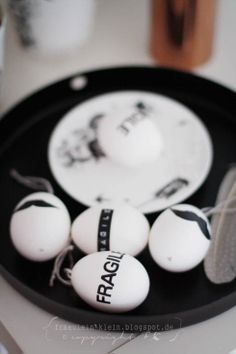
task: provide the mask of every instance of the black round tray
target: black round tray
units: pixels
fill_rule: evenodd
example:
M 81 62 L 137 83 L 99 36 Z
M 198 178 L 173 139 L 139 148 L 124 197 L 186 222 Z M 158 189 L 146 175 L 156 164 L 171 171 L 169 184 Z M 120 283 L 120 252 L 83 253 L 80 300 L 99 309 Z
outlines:
M 158 267 L 151 259 L 147 249 L 139 257 L 150 275 L 151 287 L 148 297 L 140 307 L 128 313 L 120 314 L 106 314 L 92 309 L 81 300 L 72 289 L 57 283 L 52 289 L 48 284 L 53 262 L 35 263 L 23 259 L 12 246 L 9 235 L 9 221 L 14 207 L 21 198 L 32 192 L 10 178 L 9 173 L 11 167 L 26 175 L 41 176 L 49 179 L 54 186 L 56 195 L 63 200 L 69 209 L 72 219 L 86 208 L 68 196 L 58 185 L 50 172 L 47 160 L 47 150 L 49 137 L 55 125 L 65 113 L 75 105 L 95 95 L 118 90 L 144 90 L 163 94 L 181 102 L 191 109 L 203 120 L 212 137 L 214 152 L 214 159 L 211 171 L 205 183 L 187 202 L 202 207 L 214 204 L 219 185 L 230 164 L 235 161 L 236 153 L 236 94 L 217 84 L 190 74 L 170 70 L 141 67 L 125 67 L 82 73 L 88 82 L 83 89 L 75 90 L 71 87 L 72 77 L 52 85 L 34 94 L 9 111 L 0 123 L 0 191 L 1 195 L 0 214 L 0 270 L 3 276 L 19 291 L 33 302 L 52 313 L 71 321 L 104 329 L 132 331 L 161 330 L 189 325 L 219 314 L 236 304 L 236 281 L 225 285 L 213 285 L 207 279 L 201 265 L 191 271 L 181 274 L 168 273 Z M 157 215 L 151 213 L 148 217 L 152 224 Z M 76 251 L 75 257 L 79 259 L 83 255 Z

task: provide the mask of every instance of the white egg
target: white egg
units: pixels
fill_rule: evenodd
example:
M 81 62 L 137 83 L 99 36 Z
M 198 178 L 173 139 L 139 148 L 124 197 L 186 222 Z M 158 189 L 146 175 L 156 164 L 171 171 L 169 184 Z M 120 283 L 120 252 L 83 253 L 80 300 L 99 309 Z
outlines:
M 69 214 L 65 206 L 60 199 L 50 193 L 42 192 L 38 192 L 29 195 L 20 202 L 16 207 L 12 216 L 10 224 L 10 233 L 13 244 L 19 253 L 26 258 L 33 261 L 46 261 L 54 257 L 65 247 L 69 240 L 71 222 Z
M 124 312 L 132 310 L 141 304 L 145 299 L 149 291 L 150 283 L 148 274 L 144 267 L 138 260 L 131 256 L 111 251 L 106 251 L 102 252 L 97 252 L 86 256 L 77 262 L 73 268 L 71 277 L 72 285 L 77 294 L 87 303 L 93 307 L 106 312 Z
M 101 121 L 98 127 L 98 138 L 99 144 L 104 152 L 110 159 L 127 166 L 137 166 L 157 160 L 161 152 L 163 145 L 162 137 L 150 114 L 145 113 L 127 108 L 123 110 L 119 110 L 111 116 L 105 116 Z
M 137 209 L 130 206 L 122 206 L 111 209 L 106 209 L 101 206 L 95 206 L 86 210 L 78 216 L 72 224 L 71 235 L 72 239 L 78 248 L 82 250 L 84 253 L 89 254 L 98 251 L 103 251 L 112 250 L 128 254 L 135 256 L 141 252 L 146 247 L 150 230 L 149 224 L 145 216 L 139 211 Z
M 154 223 L 151 229 L 149 243 L 149 249 L 152 257 L 158 265 L 168 271 L 175 272 L 182 272 L 187 271 L 197 266 L 205 257 L 210 244 L 210 237 L 211 231 L 209 221 L 200 209 L 191 205 L 185 204 L 178 204 L 166 210 L 160 214 Z

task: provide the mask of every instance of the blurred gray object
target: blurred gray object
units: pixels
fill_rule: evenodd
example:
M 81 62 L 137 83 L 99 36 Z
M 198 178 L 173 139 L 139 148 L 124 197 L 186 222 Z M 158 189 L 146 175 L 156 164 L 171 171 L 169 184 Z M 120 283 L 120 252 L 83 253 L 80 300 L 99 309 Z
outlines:
M 5 35 L 7 22 L 7 18 L 5 10 L 3 5 L 3 1 L 1 0 L 0 1 L 0 94 L 2 94 L 2 84 L 4 60 L 5 44 Z M 2 107 L 2 101 L 1 103 L 1 109 Z M 1 114 L 0 117 L 1 119 Z M 0 353 L 1 354 L 1 351 Z
M 2 75 L 3 66 L 4 50 L 4 41 L 5 37 L 6 23 L 7 22 L 6 18 L 6 14 L 4 8 L 2 4 L 2 1 L 0 0 L 0 75 Z
M 32 32 L 30 24 L 30 18 L 32 14 L 33 10 L 33 4 L 31 1 L 27 0 L 9 0 L 9 7 L 15 18 L 16 23 L 15 23 L 17 31 L 20 36 L 20 39 L 23 45 L 28 46 L 34 45 L 34 41 L 32 36 Z
M 217 198 L 216 205 L 217 205 L 223 202 L 222 211 L 212 216 L 212 239 L 210 248 L 206 258 L 205 257 L 204 266 L 205 272 L 210 281 L 217 284 L 226 283 L 232 281 L 236 276 L 236 238 L 235 236 L 236 224 L 236 168 L 235 166 L 228 171 L 221 184 Z
M 23 354 L 21 350 L 15 341 L 7 330 L 4 326 L 0 320 L 0 354 Z

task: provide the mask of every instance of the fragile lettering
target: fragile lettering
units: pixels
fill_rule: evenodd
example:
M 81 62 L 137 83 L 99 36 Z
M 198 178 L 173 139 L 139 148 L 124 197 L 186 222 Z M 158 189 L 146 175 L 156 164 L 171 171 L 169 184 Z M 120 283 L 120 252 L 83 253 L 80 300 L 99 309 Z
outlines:
M 121 124 L 117 127 L 118 131 L 122 133 L 125 136 L 129 135 L 130 132 L 132 128 L 133 127 L 139 123 L 141 121 L 146 118 L 146 113 L 144 112 L 135 112 L 127 118 L 125 118 Z
M 112 209 L 103 209 L 101 212 L 98 230 L 98 251 L 105 251 L 109 250 L 109 246 L 110 232 L 112 219 L 113 211 Z
M 107 257 L 103 267 L 104 272 L 101 276 L 101 282 L 98 287 L 97 292 L 96 301 L 102 303 L 107 304 L 111 304 L 111 300 L 113 289 L 115 285 L 115 279 L 120 266 L 121 261 L 124 256 L 125 255 L 118 252 L 116 252 L 112 251 Z

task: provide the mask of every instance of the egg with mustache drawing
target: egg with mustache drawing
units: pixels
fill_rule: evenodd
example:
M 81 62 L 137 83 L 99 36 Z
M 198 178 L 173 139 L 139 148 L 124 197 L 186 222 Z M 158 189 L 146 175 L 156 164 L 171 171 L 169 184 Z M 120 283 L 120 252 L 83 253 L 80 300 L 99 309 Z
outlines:
M 39 262 L 49 260 L 55 257 L 67 244 L 69 240 L 71 221 L 67 208 L 59 198 L 52 194 L 44 192 L 38 192 L 29 195 L 19 202 L 14 211 L 10 223 L 10 233 L 12 242 L 17 251 L 24 257 L 30 260 Z
M 154 223 L 151 229 L 149 243 L 149 248 L 152 258 L 159 266 L 168 271 L 173 272 L 184 272 L 192 269 L 198 265 L 205 257 L 209 248 L 211 235 L 211 228 L 208 220 L 201 210 L 194 206 L 186 204 L 179 204 L 167 209 L 160 214 Z

